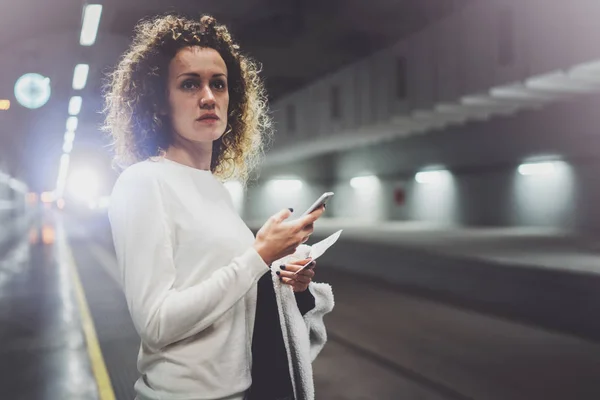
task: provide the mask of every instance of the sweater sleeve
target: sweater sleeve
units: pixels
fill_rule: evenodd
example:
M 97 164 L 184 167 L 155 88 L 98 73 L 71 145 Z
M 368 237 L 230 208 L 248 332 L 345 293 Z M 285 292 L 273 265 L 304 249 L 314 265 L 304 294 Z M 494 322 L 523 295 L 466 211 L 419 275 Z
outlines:
M 170 224 L 161 193 L 159 180 L 150 175 L 144 176 L 129 174 L 125 171 L 118 180 L 112 193 L 109 216 L 123 288 L 134 325 L 143 342 L 152 349 L 156 350 L 200 332 L 210 326 L 240 300 L 269 268 L 252 246 L 200 283 L 184 290 L 178 290 L 173 287 L 176 276 L 176 270 L 173 258 L 173 248 Z

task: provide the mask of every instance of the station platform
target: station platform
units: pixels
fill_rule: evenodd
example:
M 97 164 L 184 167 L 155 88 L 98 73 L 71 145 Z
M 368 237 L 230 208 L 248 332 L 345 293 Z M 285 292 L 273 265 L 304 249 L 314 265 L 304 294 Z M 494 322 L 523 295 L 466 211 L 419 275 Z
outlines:
M 315 223 L 314 233 L 307 244 L 313 243 L 341 229 L 345 238 L 366 243 L 382 244 L 411 249 L 437 254 L 505 264 L 507 267 L 514 266 L 536 267 L 546 269 L 566 270 L 583 273 L 600 274 L 600 238 L 595 238 L 560 229 L 537 227 L 495 227 L 491 228 L 451 227 L 421 222 L 389 221 L 365 221 L 343 218 L 327 218 L 323 217 Z M 254 232 L 261 228 L 264 221 L 248 221 L 248 225 Z
M 315 223 L 314 232 L 307 244 L 315 243 L 343 228 L 341 238 L 321 259 L 333 268 L 353 273 L 382 285 L 389 284 L 414 294 L 430 296 L 444 302 L 527 323 L 534 323 L 549 329 L 579 336 L 600 342 L 600 311 L 600 240 L 566 231 L 546 228 L 452 228 L 417 222 L 372 222 L 344 219 L 322 218 Z M 247 223 L 255 233 L 263 225 L 256 221 Z
M 579 262 L 568 254 L 594 257 L 594 246 L 556 232 L 520 232 L 523 242 L 506 232 L 453 232 L 413 225 L 400 227 L 355 225 L 321 219 L 309 244 L 339 229 L 345 229 L 339 242 L 317 262 L 316 280 L 332 284 L 336 301 L 335 310 L 325 318 L 330 340 L 314 364 L 317 399 L 350 400 L 391 399 L 469 399 L 510 400 L 600 399 L 600 340 L 564 324 L 565 308 L 555 308 L 554 298 L 572 306 L 575 300 L 562 297 L 568 291 L 548 277 L 548 273 L 567 279 L 577 301 L 583 301 L 580 277 L 593 280 L 596 271 L 569 267 Z M 131 322 L 119 283 L 115 258 L 105 223 L 55 214 L 36 219 L 34 227 L 21 233 L 0 255 L 0 351 L 3 360 L 0 386 L 8 399 L 134 399 L 133 384 L 137 378 L 136 363 L 139 340 Z M 568 266 L 531 264 L 531 258 L 512 263 L 520 250 L 525 257 L 539 248 L 538 262 L 548 248 L 556 250 L 559 242 Z M 510 283 L 509 278 L 516 279 L 506 298 L 512 298 L 503 308 L 493 302 Z M 526 286 L 538 297 L 537 308 L 526 308 L 531 298 L 523 295 Z M 541 314 L 563 321 L 563 327 L 547 326 Z M 535 312 L 532 319 L 512 309 L 516 306 Z M 471 253 L 458 250 L 460 244 Z M 530 279 L 523 280 L 523 270 Z M 403 236 L 405 240 L 391 240 Z

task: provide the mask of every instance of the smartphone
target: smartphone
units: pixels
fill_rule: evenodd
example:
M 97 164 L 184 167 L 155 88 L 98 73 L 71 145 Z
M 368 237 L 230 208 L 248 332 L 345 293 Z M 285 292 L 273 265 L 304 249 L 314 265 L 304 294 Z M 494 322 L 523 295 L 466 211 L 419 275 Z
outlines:
M 324 204 L 326 204 L 329 199 L 334 196 L 334 192 L 326 192 L 305 211 L 300 217 L 303 217 L 309 214 L 314 211 L 320 207 Z

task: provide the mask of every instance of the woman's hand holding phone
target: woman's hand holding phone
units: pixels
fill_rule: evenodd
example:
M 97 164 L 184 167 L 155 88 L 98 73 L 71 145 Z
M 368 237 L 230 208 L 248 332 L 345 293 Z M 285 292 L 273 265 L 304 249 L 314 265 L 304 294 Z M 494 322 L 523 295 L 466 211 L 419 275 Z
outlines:
M 309 237 L 314 231 L 314 223 L 323 213 L 325 209 L 324 204 L 311 213 L 296 220 L 290 221 L 286 221 L 292 213 L 293 209 L 285 209 L 270 217 L 257 233 L 254 247 L 266 264 L 271 265 L 274 261 L 294 253 L 299 245 L 307 241 Z

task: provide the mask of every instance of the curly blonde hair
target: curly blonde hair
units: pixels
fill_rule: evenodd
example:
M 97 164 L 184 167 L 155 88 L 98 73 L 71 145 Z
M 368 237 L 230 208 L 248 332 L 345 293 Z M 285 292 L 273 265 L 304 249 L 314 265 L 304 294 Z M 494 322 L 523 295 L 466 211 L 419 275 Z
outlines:
M 211 172 L 222 180 L 237 179 L 246 187 L 250 172 L 260 163 L 265 147 L 265 139 L 272 138 L 272 123 L 268 113 L 267 98 L 257 65 L 253 60 L 242 54 L 225 26 L 219 25 L 213 17 L 205 15 L 197 21 L 171 14 L 142 21 L 136 26 L 133 42 L 120 60 L 105 87 L 105 122 L 103 129 L 112 136 L 115 152 L 114 165 L 123 168 L 134 163 L 162 154 L 170 144 L 171 136 L 169 120 L 158 111 L 165 106 L 166 100 L 165 92 L 169 63 L 180 49 L 191 46 L 212 47 L 221 55 L 228 69 L 228 83 L 230 99 L 228 113 L 228 131 L 213 143 Z

